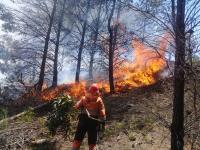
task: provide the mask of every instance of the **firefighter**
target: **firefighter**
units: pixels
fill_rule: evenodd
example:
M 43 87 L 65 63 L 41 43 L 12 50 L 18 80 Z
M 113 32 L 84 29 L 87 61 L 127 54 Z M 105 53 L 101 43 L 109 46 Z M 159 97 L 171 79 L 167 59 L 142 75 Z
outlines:
M 100 97 L 99 89 L 97 85 L 98 84 L 92 84 L 89 89 L 85 97 L 84 97 L 79 101 L 76 103 L 74 107 L 81 110 L 81 112 L 79 116 L 79 120 L 73 143 L 72 148 L 72 150 L 79 150 L 82 140 L 83 140 L 86 133 L 87 131 L 88 136 L 88 140 L 89 150 L 96 150 L 97 148 L 96 143 L 97 145 L 98 131 L 98 130 L 100 126 L 102 130 L 103 129 L 105 128 L 105 122 L 106 118 L 105 109 L 103 101 Z

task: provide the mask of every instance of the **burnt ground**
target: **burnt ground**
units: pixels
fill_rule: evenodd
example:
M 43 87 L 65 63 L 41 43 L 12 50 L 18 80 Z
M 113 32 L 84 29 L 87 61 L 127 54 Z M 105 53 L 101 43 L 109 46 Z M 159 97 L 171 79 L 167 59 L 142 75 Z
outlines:
M 166 79 L 168 80 L 161 81 L 154 85 L 147 87 L 140 88 L 129 91 L 123 93 L 106 96 L 105 95 L 104 100 L 107 110 L 107 117 L 108 119 L 106 129 L 104 133 L 104 138 L 100 140 L 99 145 L 99 150 L 166 150 L 170 149 L 170 126 L 172 107 L 172 79 Z M 71 150 L 71 143 L 73 136 L 67 137 L 69 138 L 64 138 L 62 131 L 58 131 L 58 132 L 55 136 L 51 136 L 48 131 L 45 125 L 46 114 L 44 115 L 31 116 L 31 112 L 29 115 L 21 117 L 4 125 L 4 126 L 0 131 L 0 149 L 31 149 L 30 146 L 33 141 L 37 141 L 40 139 L 47 139 L 51 144 L 55 145 L 55 149 L 66 150 Z M 191 149 L 191 142 L 192 136 L 188 134 L 185 139 L 185 149 Z M 82 145 L 81 150 L 85 150 L 88 149 L 87 144 L 87 139 L 86 137 Z M 198 150 L 200 149 L 199 140 L 198 138 L 193 144 L 195 149 Z M 192 115 L 192 110 L 186 110 L 191 112 Z M 76 123 L 74 121 L 74 126 Z

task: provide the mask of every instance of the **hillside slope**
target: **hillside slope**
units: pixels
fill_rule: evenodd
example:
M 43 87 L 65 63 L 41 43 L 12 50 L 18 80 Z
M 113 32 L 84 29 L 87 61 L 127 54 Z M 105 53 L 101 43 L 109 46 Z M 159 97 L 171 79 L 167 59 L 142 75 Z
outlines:
M 104 134 L 104 138 L 100 141 L 99 146 L 99 150 L 133 150 L 131 149 L 140 150 L 168 150 L 170 147 L 170 126 L 172 107 L 172 79 L 166 79 L 168 80 L 161 81 L 151 86 L 136 89 L 123 93 L 113 95 L 105 96 L 104 99 L 107 110 L 107 119 L 108 117 L 107 126 Z M 7 127 L 0 131 L 0 141 L 1 145 L 0 149 L 5 149 L 6 147 L 12 149 L 16 148 L 19 149 L 30 149 L 30 143 L 39 139 L 50 139 L 50 143 L 54 143 L 56 145 L 56 149 L 66 150 L 70 150 L 73 135 L 66 139 L 63 136 L 62 131 L 58 131 L 56 135 L 52 137 L 45 126 L 46 112 L 44 115 L 38 114 L 31 116 L 31 112 L 29 115 L 13 121 L 14 122 L 9 122 Z M 190 149 L 190 138 L 186 137 L 186 149 Z M 82 150 L 87 149 L 87 139 L 86 137 L 83 143 Z M 198 139 L 194 143 L 196 149 L 200 149 L 200 145 L 198 145 Z

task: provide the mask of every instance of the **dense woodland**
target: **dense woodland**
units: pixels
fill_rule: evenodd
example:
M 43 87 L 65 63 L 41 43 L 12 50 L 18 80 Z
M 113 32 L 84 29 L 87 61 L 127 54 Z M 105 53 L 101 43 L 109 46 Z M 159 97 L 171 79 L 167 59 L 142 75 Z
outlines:
M 155 52 L 156 61 L 161 60 L 166 63 L 159 69 L 154 77 L 157 81 L 152 84 L 170 78 L 174 84 L 169 84 L 173 90 L 168 94 L 172 95 L 172 103 L 170 111 L 172 115 L 169 129 L 171 133 L 171 150 L 183 150 L 184 144 L 184 139 L 190 127 L 195 124 L 195 130 L 193 130 L 190 138 L 194 140 L 191 149 L 195 149 L 194 143 L 200 139 L 200 135 L 199 92 L 200 67 L 199 52 L 200 40 L 199 36 L 200 22 L 200 0 L 93 0 L 13 0 L 8 2 L 4 0 L 0 5 L 0 22 L 1 26 L 0 39 L 0 73 L 3 77 L 0 81 L 0 104 L 4 105 L 15 101 L 23 94 L 34 90 L 35 93 L 39 94 L 46 88 L 55 88 L 64 83 L 80 83 L 84 80 L 87 84 L 95 82 L 104 82 L 108 84 L 110 94 L 120 93 L 118 89 L 125 84 L 124 80 L 118 84 L 120 76 L 115 74 L 120 71 L 123 65 L 137 58 L 137 49 L 133 41 L 138 41 L 140 47 L 147 47 Z M 161 71 L 166 73 L 161 77 L 156 74 Z M 148 61 L 143 59 L 140 62 L 145 64 Z M 192 119 L 186 123 L 189 114 Z M 161 49 L 163 43 L 167 46 Z M 128 73 L 122 71 L 121 75 Z M 190 93 L 189 100 L 186 95 Z M 134 68 L 130 71 L 134 72 Z M 187 107 L 190 107 L 189 112 Z

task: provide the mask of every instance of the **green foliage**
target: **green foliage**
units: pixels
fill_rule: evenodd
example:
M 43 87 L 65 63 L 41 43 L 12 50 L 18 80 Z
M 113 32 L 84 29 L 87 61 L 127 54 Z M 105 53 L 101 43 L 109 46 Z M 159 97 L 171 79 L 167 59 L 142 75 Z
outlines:
M 71 98 L 70 96 L 62 96 L 57 98 L 56 98 L 54 102 L 53 103 L 53 110 L 48 116 L 46 124 L 49 130 L 53 135 L 55 134 L 57 129 L 59 128 L 63 130 L 64 130 L 66 136 L 71 131 L 72 127 L 71 125 L 73 118 L 76 118 L 76 112 L 74 108 L 73 109 L 74 102 Z
M 153 129 L 154 125 L 154 119 L 153 121 L 150 117 L 146 116 L 145 118 L 135 117 L 137 118 L 132 118 L 129 123 L 129 129 L 136 132 L 141 133 L 144 135 L 145 135 L 150 131 Z
M 19 121 L 24 122 L 31 122 L 35 116 L 35 114 L 32 108 L 30 107 L 26 110 L 25 114 L 22 115 L 19 119 Z
M 135 141 L 136 140 L 136 136 L 137 136 L 135 132 L 129 132 L 128 135 L 129 140 L 131 141 Z
M 6 117 L 7 119 L 7 110 L 3 109 L 0 108 L 0 120 L 6 119 L 0 124 L 0 130 L 5 129 L 6 128 L 8 123 L 7 122 Z
M 105 138 L 107 138 L 114 134 L 116 134 L 121 131 L 121 130 L 125 128 L 125 126 L 124 122 L 114 122 L 114 125 L 106 128 L 105 129 L 104 133 L 103 133 Z
M 5 119 L 7 116 L 7 110 L 3 109 L 0 108 L 0 120 Z
M 106 128 L 104 132 L 104 137 L 107 138 L 114 134 L 115 132 L 114 128 Z
M 144 139 L 146 143 L 151 144 L 152 144 L 153 140 L 151 135 L 148 134 L 144 136 Z
M 45 126 L 45 122 L 46 123 L 44 118 L 43 117 L 39 117 L 38 120 L 38 122 L 41 126 Z

